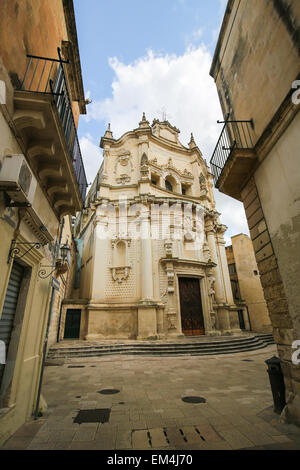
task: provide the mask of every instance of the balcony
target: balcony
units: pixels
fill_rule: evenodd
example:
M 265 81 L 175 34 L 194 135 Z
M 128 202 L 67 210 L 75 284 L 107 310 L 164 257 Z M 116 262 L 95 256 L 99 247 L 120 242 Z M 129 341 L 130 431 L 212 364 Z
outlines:
M 23 80 L 19 87 L 15 89 L 14 98 L 15 111 L 13 121 L 21 147 L 29 160 L 32 168 L 48 196 L 49 202 L 59 217 L 68 214 L 74 215 L 78 211 L 82 209 L 86 195 L 87 183 L 82 157 L 72 110 L 72 106 L 64 67 L 67 62 L 62 60 L 58 49 L 59 59 L 52 59 L 29 55 L 27 67 Z
M 254 147 L 254 125 L 253 120 L 243 121 L 229 121 L 229 115 L 223 123 L 224 125 L 210 162 L 211 170 L 214 177 L 215 186 L 222 192 L 236 199 L 241 201 L 241 197 L 240 193 L 242 188 L 250 176 L 257 162 L 257 156 Z

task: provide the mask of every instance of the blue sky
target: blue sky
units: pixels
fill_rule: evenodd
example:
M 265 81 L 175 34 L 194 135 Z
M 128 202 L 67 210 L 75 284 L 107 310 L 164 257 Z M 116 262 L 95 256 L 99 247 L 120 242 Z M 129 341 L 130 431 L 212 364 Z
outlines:
M 93 100 L 100 101 L 111 95 L 111 89 L 114 73 L 108 62 L 109 58 L 116 57 L 122 62 L 128 64 L 145 55 L 150 49 L 161 55 L 170 54 L 183 55 L 189 44 L 198 45 L 201 41 L 213 53 L 220 25 L 225 9 L 225 0 L 153 0 L 149 1 L 133 0 L 74 0 L 75 11 L 85 91 L 90 91 Z M 98 136 L 106 130 L 103 122 L 101 127 L 94 122 L 87 123 L 81 118 L 79 133 L 83 135 L 86 131 L 94 135 L 98 132 Z
M 213 80 L 208 74 L 227 0 L 105 0 L 74 0 L 79 45 L 85 92 L 93 101 L 87 108 L 88 114 L 80 118 L 79 137 L 88 179 L 92 181 L 100 165 L 102 152 L 99 148 L 99 141 L 110 121 L 114 137 L 119 137 L 123 133 L 136 127 L 144 110 L 148 119 L 161 118 L 160 111 L 166 110 L 168 120 L 181 130 L 181 141 L 185 146 L 192 131 L 205 159 L 209 161 L 220 131 L 216 120 L 222 117 L 216 90 Z M 228 197 L 216 192 L 217 209 L 223 214 L 221 219 L 229 228 L 227 235 L 227 243 L 230 236 L 241 232 L 248 233 L 247 224 L 241 204 Z

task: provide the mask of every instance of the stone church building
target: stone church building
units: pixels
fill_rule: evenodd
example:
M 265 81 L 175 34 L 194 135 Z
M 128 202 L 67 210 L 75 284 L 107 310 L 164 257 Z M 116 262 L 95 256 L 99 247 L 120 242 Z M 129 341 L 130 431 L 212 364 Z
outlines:
M 61 338 L 77 338 L 90 340 L 109 339 L 139 339 L 174 338 L 182 336 L 203 335 L 211 336 L 241 333 L 237 309 L 233 300 L 225 250 L 224 233 L 227 227 L 220 223 L 219 214 L 216 210 L 212 187 L 212 175 L 192 135 L 187 149 L 179 140 L 179 130 L 167 121 L 154 120 L 151 126 L 144 115 L 138 127 L 115 140 L 109 126 L 100 144 L 103 149 L 103 162 L 88 194 L 86 208 L 76 220 L 74 229 L 77 252 L 77 266 L 75 276 L 75 288 L 71 298 L 64 301 L 62 316 Z

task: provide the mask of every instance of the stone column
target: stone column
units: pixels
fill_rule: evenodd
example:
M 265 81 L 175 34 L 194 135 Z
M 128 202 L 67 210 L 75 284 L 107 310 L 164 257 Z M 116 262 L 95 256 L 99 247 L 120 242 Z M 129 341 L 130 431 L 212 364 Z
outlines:
M 219 255 L 220 264 L 219 268 L 221 273 L 223 282 L 225 297 L 226 304 L 230 305 L 229 306 L 229 315 L 231 334 L 237 333 L 235 334 L 241 333 L 239 322 L 238 314 L 238 310 L 234 302 L 233 297 L 230 279 L 228 266 L 225 248 L 224 234 L 227 228 L 225 225 L 217 225 L 217 234 L 216 238 L 217 248 Z
M 106 284 L 105 279 L 105 275 L 99 273 L 103 273 L 101 266 L 109 266 L 109 260 L 108 258 L 110 250 L 110 240 L 108 231 L 109 229 L 109 222 L 107 217 L 103 217 L 97 216 L 94 223 L 94 233 L 93 256 L 93 263 L 92 267 L 90 291 L 91 301 L 97 303 L 104 302 L 105 294 L 105 288 Z
M 140 217 L 141 223 L 141 300 L 138 306 L 138 339 L 144 339 L 157 337 L 157 327 L 156 308 L 156 304 L 153 300 L 153 278 L 152 255 L 152 245 L 149 213 L 148 209 L 141 213 Z
M 141 294 L 142 300 L 152 300 L 153 296 L 153 284 L 152 261 L 152 243 L 151 236 L 149 214 L 147 210 L 141 214 L 141 248 L 142 270 L 141 277 L 142 285 Z
M 217 308 L 218 321 L 217 322 L 219 330 L 221 330 L 222 334 L 231 334 L 230 320 L 228 308 L 226 304 L 226 295 L 222 278 L 222 273 L 217 253 L 217 252 L 214 223 L 213 220 L 208 220 L 206 223 L 206 227 L 207 239 L 210 251 L 212 262 L 216 264 L 217 266 L 213 268 L 213 272 L 215 280 L 215 296 L 216 300 Z

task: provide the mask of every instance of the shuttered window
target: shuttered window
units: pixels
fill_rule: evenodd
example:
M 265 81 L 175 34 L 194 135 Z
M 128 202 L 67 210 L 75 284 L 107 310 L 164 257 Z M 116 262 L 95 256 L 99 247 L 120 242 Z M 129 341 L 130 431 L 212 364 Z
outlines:
M 12 332 L 18 300 L 21 284 L 24 272 L 24 268 L 20 265 L 14 261 L 12 268 L 4 302 L 2 314 L 0 318 L 0 340 L 4 341 L 6 346 L 6 354 L 8 350 Z M 0 364 L 0 384 L 1 384 L 5 366 L 4 364 Z

